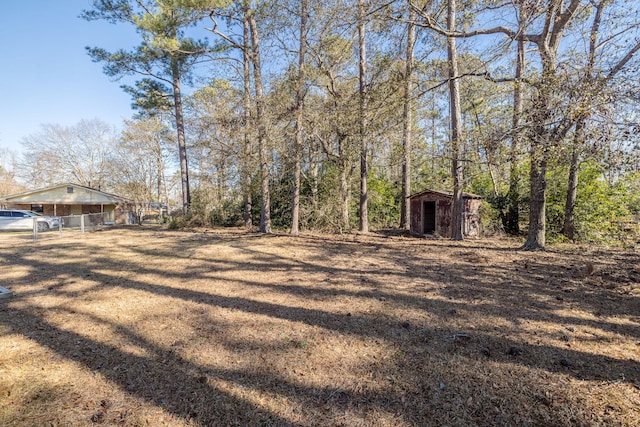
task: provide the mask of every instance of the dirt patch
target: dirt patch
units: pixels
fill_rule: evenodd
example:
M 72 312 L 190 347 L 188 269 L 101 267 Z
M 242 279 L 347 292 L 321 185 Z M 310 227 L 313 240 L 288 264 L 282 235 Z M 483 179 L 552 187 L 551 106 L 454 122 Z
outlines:
M 640 255 L 635 251 L 566 247 L 542 253 L 518 252 L 514 241 L 476 240 L 459 243 L 385 235 L 263 235 L 230 229 L 173 232 L 155 228 L 133 228 L 53 237 L 32 243 L 23 235 L 0 235 L 0 285 L 13 291 L 13 297 L 0 300 L 0 425 L 165 425 L 178 426 L 245 425 L 320 426 L 525 425 L 640 425 Z

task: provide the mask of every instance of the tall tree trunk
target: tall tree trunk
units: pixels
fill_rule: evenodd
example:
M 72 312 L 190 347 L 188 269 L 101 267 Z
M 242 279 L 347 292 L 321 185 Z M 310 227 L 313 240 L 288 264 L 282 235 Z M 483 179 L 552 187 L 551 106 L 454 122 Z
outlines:
M 221 216 L 221 220 L 224 222 L 226 217 L 226 213 L 224 203 L 227 185 L 226 184 L 227 181 L 226 176 L 226 168 L 224 156 L 220 156 L 218 160 L 218 164 L 215 166 L 216 170 L 215 178 L 216 194 L 216 204 L 218 209 Z
M 358 19 L 359 23 L 358 27 L 359 49 L 359 131 L 360 147 L 361 151 L 360 156 L 360 206 L 359 231 L 367 233 L 369 231 L 368 210 L 368 190 L 367 186 L 368 176 L 368 162 L 367 123 L 367 96 L 366 75 L 367 71 L 366 56 L 366 45 L 365 4 L 365 0 L 359 0 L 358 5 Z
M 530 141 L 530 191 L 529 214 L 529 226 L 527 239 L 521 249 L 528 250 L 544 250 L 546 241 L 546 175 L 548 156 L 548 150 L 551 136 L 547 124 L 550 116 L 549 103 L 552 95 L 551 84 L 543 84 L 541 91 L 534 101 L 532 109 L 532 123 L 534 124 L 529 136 Z M 550 77 L 554 72 L 550 66 L 546 71 L 547 83 L 554 80 Z
M 558 142 L 564 138 L 570 127 L 565 126 L 562 132 L 552 131 L 547 127 L 551 117 L 550 105 L 556 81 L 556 70 L 557 54 L 563 29 L 571 20 L 581 3 L 579 0 L 571 0 L 566 10 L 553 19 L 559 25 L 547 28 L 548 33 L 545 37 L 541 37 L 536 41 L 541 59 L 542 66 L 540 90 L 533 105 L 531 144 L 531 166 L 529 232 L 522 249 L 529 250 L 544 250 L 546 234 L 546 169 L 550 144 Z M 593 64 L 599 24 L 602 10 L 608 2 L 603 1 L 596 6 L 597 11 L 592 27 L 590 37 L 591 43 L 587 82 L 591 81 L 591 68 Z M 640 49 L 639 41 L 621 61 L 617 64 L 603 81 L 612 76 Z M 561 5 L 562 1 L 558 0 L 556 5 Z
M 244 213 L 243 211 L 244 226 L 249 229 L 252 227 L 252 193 L 251 189 L 252 185 L 251 162 L 252 151 L 251 130 L 251 108 L 250 53 L 250 40 L 249 42 L 250 33 L 248 15 L 246 8 L 243 19 L 243 81 L 244 85 L 243 92 L 243 101 L 244 141 L 242 167 L 242 175 L 241 180 L 244 193 Z
M 162 171 L 163 190 L 164 198 L 164 202 L 167 208 L 168 211 L 169 209 L 169 194 L 164 165 Z
M 507 197 L 507 211 L 505 215 L 504 227 L 506 232 L 510 234 L 518 234 L 520 230 L 519 225 L 519 211 L 520 197 L 518 188 L 520 181 L 520 175 L 518 169 L 518 156 L 520 148 L 522 144 L 522 131 L 521 126 L 524 107 L 524 103 L 522 81 L 526 62 L 524 41 L 520 40 L 516 43 L 518 47 L 517 54 L 514 87 L 514 98 L 512 126 L 513 130 L 510 149 L 510 157 L 509 186 Z
M 584 125 L 584 119 L 580 119 L 576 125 L 572 147 L 571 158 L 568 181 L 568 186 L 565 204 L 564 222 L 563 223 L 562 234 L 570 240 L 575 240 L 575 218 L 574 214 L 577 197 L 578 178 L 578 174 L 580 162 L 580 149 L 582 140 Z
M 266 129 L 264 110 L 264 91 L 261 74 L 261 67 L 260 48 L 258 32 L 255 17 L 255 13 L 251 10 L 248 16 L 252 48 L 252 57 L 256 103 L 256 116 L 258 131 L 258 150 L 260 166 L 259 167 L 261 179 L 261 211 L 259 231 L 263 233 L 271 233 L 270 196 L 270 177 L 267 152 Z
M 296 123 L 294 149 L 294 182 L 292 206 L 292 220 L 290 233 L 294 235 L 299 234 L 299 217 L 300 199 L 302 150 L 303 148 L 303 140 L 304 98 L 305 70 L 306 38 L 306 30 L 308 7 L 308 0 L 301 0 L 300 11 L 300 25 L 298 69 L 298 76 L 296 96 Z
M 546 241 L 546 171 L 547 163 L 546 156 L 541 148 L 534 145 L 531 155 L 530 186 L 530 207 L 528 236 L 526 241 L 523 246 L 523 250 L 544 250 Z
M 341 211 L 342 222 L 341 231 L 347 231 L 350 229 L 349 216 L 349 198 L 348 167 L 343 160 L 340 163 L 340 189 L 341 207 L 342 213 Z
M 319 190 L 318 186 L 319 168 L 319 163 L 318 154 L 319 150 L 316 143 L 312 142 L 309 148 L 309 169 L 311 197 L 312 214 L 312 218 L 314 221 L 317 219 L 318 211 L 318 198 Z
M 578 177 L 581 147 L 583 143 L 584 131 L 587 118 L 586 114 L 587 108 L 584 108 L 585 113 L 581 114 L 576 121 L 572 146 L 572 153 L 569 174 L 562 234 L 571 240 L 575 240 L 575 218 L 574 214 L 577 197 Z M 596 6 L 596 12 L 592 24 L 590 34 L 590 43 L 588 60 L 586 70 L 586 82 L 587 86 L 593 93 L 597 93 L 597 90 L 590 88 L 593 84 L 595 79 L 594 70 L 599 39 L 599 30 L 603 13 L 609 2 L 605 0 L 601 0 Z M 609 77 L 613 77 L 612 73 Z
M 184 214 L 187 214 L 190 208 L 191 198 L 190 194 L 189 177 L 184 125 L 183 108 L 182 103 L 180 73 L 178 64 L 176 60 L 172 58 L 172 63 L 171 67 L 175 117 L 178 143 L 182 190 L 182 209 Z
M 156 171 L 156 199 L 159 203 L 163 200 L 162 196 L 162 192 L 163 176 L 164 175 L 163 168 L 162 150 L 161 139 L 159 135 L 154 137 L 153 155 L 155 155 Z
M 569 128 L 561 129 L 557 127 L 553 130 L 550 126 L 552 98 L 556 97 L 557 83 L 556 69 L 557 65 L 557 54 L 564 29 L 570 22 L 581 4 L 581 0 L 570 0 L 566 9 L 562 10 L 563 0 L 553 0 L 547 10 L 547 18 L 550 25 L 545 25 L 541 34 L 532 41 L 537 45 L 541 63 L 541 69 L 538 93 L 535 98 L 531 110 L 531 129 L 529 133 L 530 153 L 530 182 L 529 227 L 527 237 L 522 249 L 527 250 L 544 250 L 546 242 L 546 175 L 548 156 L 552 145 L 562 140 Z
M 413 73 L 414 59 L 415 37 L 415 26 L 416 14 L 414 9 L 409 4 L 409 21 L 407 25 L 407 40 L 405 64 L 405 75 L 403 101 L 403 154 L 402 177 L 402 192 L 401 209 L 400 228 L 405 229 L 410 229 L 410 206 L 411 184 L 411 162 L 412 140 L 413 114 L 414 103 L 413 100 Z
M 461 113 L 458 74 L 458 69 L 456 45 L 456 39 L 453 37 L 448 37 L 449 86 L 450 98 L 451 134 L 452 171 L 453 181 L 453 202 L 451 228 L 451 238 L 454 240 L 463 240 L 463 202 L 462 187 L 463 181 L 461 156 Z M 455 31 L 456 25 L 456 0 L 448 0 L 447 9 L 447 26 L 449 31 Z

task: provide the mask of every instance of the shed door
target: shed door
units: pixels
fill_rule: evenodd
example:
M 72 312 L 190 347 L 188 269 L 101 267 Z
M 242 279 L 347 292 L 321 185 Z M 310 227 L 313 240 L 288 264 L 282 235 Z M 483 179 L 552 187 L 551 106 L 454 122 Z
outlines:
M 424 201 L 423 204 L 423 222 L 424 228 L 423 233 L 426 234 L 434 233 L 436 229 L 436 201 Z

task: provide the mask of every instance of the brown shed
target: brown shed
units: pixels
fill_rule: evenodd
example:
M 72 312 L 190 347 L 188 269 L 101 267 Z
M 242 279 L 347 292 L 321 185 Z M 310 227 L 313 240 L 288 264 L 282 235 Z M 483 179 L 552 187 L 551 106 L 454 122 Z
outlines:
M 417 235 L 431 234 L 448 237 L 451 235 L 451 221 L 453 201 L 453 192 L 430 190 L 425 190 L 410 196 L 410 230 L 412 234 Z M 463 200 L 464 204 L 463 215 L 463 232 L 465 236 L 480 236 L 481 226 L 479 210 L 481 203 L 483 197 L 476 195 L 467 193 L 463 193 Z

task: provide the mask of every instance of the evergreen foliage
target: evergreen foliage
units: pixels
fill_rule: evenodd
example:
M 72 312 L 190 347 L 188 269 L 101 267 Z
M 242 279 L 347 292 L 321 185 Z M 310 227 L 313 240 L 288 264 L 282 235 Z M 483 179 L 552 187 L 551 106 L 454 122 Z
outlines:
M 278 230 L 309 229 L 345 232 L 357 227 L 362 214 L 361 194 L 366 189 L 368 223 L 373 230 L 400 226 L 403 187 L 452 191 L 457 180 L 462 191 L 483 195 L 483 225 L 486 232 L 527 233 L 527 249 L 544 249 L 545 232 L 551 241 L 564 240 L 566 222 L 572 222 L 575 241 L 610 242 L 634 235 L 632 225 L 640 213 L 640 120 L 638 110 L 640 83 L 636 74 L 640 41 L 637 4 L 623 1 L 552 0 L 541 3 L 522 2 L 506 5 L 489 2 L 459 4 L 458 31 L 447 30 L 444 10 L 449 2 L 309 1 L 301 18 L 300 2 L 237 2 L 194 0 L 100 0 L 83 17 L 134 24 L 141 34 L 141 44 L 132 50 L 88 49 L 92 58 L 105 64 L 105 74 L 115 77 L 136 72 L 142 77 L 134 86 L 124 86 L 139 113 L 127 129 L 152 118 L 162 121 L 163 154 L 148 154 L 167 171 L 185 167 L 188 152 L 192 177 L 191 212 L 171 226 L 243 225 L 243 208 L 256 220 L 270 206 L 270 224 Z M 155 179 L 139 178 L 141 185 L 115 180 L 106 184 L 125 192 L 130 190 L 180 206 L 179 175 L 162 172 L 163 192 Z M 451 144 L 446 38 L 456 38 L 460 103 L 459 146 Z M 167 125 L 176 127 L 177 77 L 184 83 L 184 135 L 167 135 Z M 136 158 L 152 138 L 149 133 L 134 144 L 119 144 Z M 49 162 L 50 156 L 37 152 L 26 169 L 34 172 Z M 29 144 L 52 140 L 55 128 L 31 138 Z M 577 171 L 575 204 L 570 199 L 570 170 Z M 463 173 L 453 176 L 452 164 L 461 165 Z M 499 13 L 505 25 L 491 27 Z M 406 47 L 413 30 L 416 46 Z M 124 155 L 110 157 L 110 161 L 123 163 Z M 360 43 L 366 34 L 366 59 Z M 140 13 L 141 3 L 154 13 Z M 294 204 L 299 202 L 299 212 L 292 216 Z M 168 148 L 181 144 L 185 152 Z M 366 175 L 366 186 L 358 180 Z

